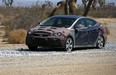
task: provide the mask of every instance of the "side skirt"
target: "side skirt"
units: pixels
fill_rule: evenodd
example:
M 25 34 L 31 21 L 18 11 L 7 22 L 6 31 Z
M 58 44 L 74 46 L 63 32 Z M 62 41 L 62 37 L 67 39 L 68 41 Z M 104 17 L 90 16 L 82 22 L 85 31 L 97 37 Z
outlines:
M 81 48 L 92 47 L 96 47 L 96 45 L 76 45 L 78 46 L 74 46 L 74 48 L 78 48 L 83 47 Z

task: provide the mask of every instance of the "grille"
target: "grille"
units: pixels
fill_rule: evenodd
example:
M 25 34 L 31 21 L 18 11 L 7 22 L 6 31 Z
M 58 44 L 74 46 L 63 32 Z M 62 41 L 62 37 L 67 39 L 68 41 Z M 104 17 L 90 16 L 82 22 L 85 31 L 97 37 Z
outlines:
M 51 34 L 47 32 L 34 32 L 32 35 L 34 36 L 45 37 L 52 35 Z

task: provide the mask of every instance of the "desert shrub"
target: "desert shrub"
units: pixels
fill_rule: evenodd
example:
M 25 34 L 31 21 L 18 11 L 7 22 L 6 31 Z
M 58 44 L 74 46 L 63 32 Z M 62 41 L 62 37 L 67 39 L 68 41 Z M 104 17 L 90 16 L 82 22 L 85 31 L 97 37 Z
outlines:
M 25 32 L 24 30 L 28 30 L 29 29 L 32 27 L 36 26 L 37 24 L 38 26 L 38 22 L 40 22 L 44 19 L 48 17 L 49 13 L 48 15 L 49 7 L 46 7 L 44 10 L 39 4 L 38 6 L 24 7 L 8 7 L 0 6 L 0 20 L 3 26 L 4 24 L 5 28 L 5 34 L 4 38 L 8 38 L 8 42 L 11 43 L 24 43 L 24 38 L 26 33 Z M 21 29 L 25 29 L 23 30 L 19 30 Z
M 8 42 L 11 43 L 24 43 L 26 34 L 26 30 L 27 30 L 39 24 L 37 23 L 40 22 L 46 18 L 48 17 L 50 10 L 54 9 L 52 7 L 52 3 L 45 1 L 43 4 L 42 2 L 39 6 L 38 4 L 34 6 L 24 7 L 12 7 L 14 6 L 10 7 L 0 6 L 0 23 L 1 21 L 0 25 L 1 24 L 5 26 L 5 34 L 4 38 L 7 39 L 8 37 Z M 51 3 L 51 8 L 50 6 Z
M 7 37 L 9 32 L 13 30 L 19 29 L 23 29 L 27 30 L 31 28 L 32 27 L 36 26 L 38 23 L 39 22 L 46 18 L 47 18 L 48 14 L 45 14 L 49 12 L 46 12 L 50 10 L 45 10 L 43 13 L 42 9 L 43 10 L 40 6 L 33 6 L 31 7 L 9 7 L 11 8 L 6 7 L 0 7 L 1 8 L 0 11 L 0 13 L 5 17 L 2 19 L 3 25 L 4 25 L 6 29 L 5 28 L 6 36 Z M 5 11 L 4 13 L 2 12 Z
M 17 29 L 19 30 L 14 30 L 10 32 L 9 31 L 8 38 L 8 42 L 11 44 L 21 44 L 25 43 L 26 35 L 26 30 L 22 29 Z

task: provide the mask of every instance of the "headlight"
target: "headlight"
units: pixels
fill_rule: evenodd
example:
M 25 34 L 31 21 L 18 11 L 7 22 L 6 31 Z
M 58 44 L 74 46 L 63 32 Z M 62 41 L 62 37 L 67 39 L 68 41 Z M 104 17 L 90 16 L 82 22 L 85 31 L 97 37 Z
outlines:
M 29 34 L 33 33 L 29 30 L 28 33 Z
M 52 34 L 55 36 L 61 36 L 63 34 L 60 32 Z

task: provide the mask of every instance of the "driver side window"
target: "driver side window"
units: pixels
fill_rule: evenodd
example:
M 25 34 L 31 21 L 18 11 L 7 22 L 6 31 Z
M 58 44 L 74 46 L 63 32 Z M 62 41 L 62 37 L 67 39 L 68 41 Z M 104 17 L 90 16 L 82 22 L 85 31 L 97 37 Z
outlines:
M 84 19 L 81 19 L 77 21 L 74 27 L 79 28 L 86 28 L 86 23 L 85 25 Z

